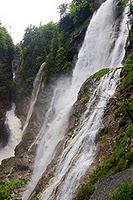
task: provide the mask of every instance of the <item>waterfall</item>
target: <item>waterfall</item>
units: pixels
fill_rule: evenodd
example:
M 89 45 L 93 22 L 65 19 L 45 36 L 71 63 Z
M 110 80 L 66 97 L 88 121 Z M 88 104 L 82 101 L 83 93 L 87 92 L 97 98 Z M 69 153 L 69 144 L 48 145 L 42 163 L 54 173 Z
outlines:
M 10 135 L 9 141 L 7 146 L 0 150 L 0 162 L 5 159 L 14 156 L 14 151 L 17 145 L 20 143 L 23 136 L 29 123 L 31 117 L 33 112 L 34 108 L 39 92 L 42 80 L 43 73 L 42 72 L 45 66 L 45 63 L 43 63 L 40 68 L 37 74 L 33 84 L 33 89 L 31 99 L 30 106 L 25 123 L 23 128 L 22 130 L 22 125 L 20 120 L 15 114 L 15 109 L 16 107 L 14 103 L 13 102 L 11 110 L 7 111 L 6 116 L 6 118 L 5 123 L 8 129 L 9 129 Z
M 120 73 L 121 70 L 116 70 L 116 73 L 112 72 L 109 74 L 102 77 L 98 86 L 91 97 L 88 104 L 88 108 L 84 114 L 82 121 L 81 119 L 80 129 L 79 133 L 78 133 L 64 150 L 61 156 L 60 161 L 57 167 L 57 170 L 53 179 L 50 181 L 49 186 L 44 192 L 41 199 L 46 200 L 64 200 L 68 199 L 71 200 L 76 189 L 79 185 L 79 182 L 81 178 L 85 173 L 94 160 L 96 151 L 95 139 L 98 132 L 101 127 L 102 123 L 102 119 L 107 103 L 110 98 L 114 93 L 117 85 L 119 81 Z M 93 110 L 92 112 L 89 110 Z
M 45 63 L 43 63 L 40 68 L 37 74 L 33 84 L 33 88 L 32 95 L 31 99 L 30 106 L 27 116 L 26 120 L 24 124 L 23 130 L 23 134 L 24 134 L 28 125 L 33 112 L 34 108 L 39 92 L 42 80 L 43 74 L 42 72 L 45 66 Z
M 57 146 L 64 137 L 67 129 L 70 110 L 77 98 L 78 93 L 83 83 L 88 77 L 104 67 L 113 67 L 115 68 L 120 66 L 125 53 L 125 45 L 128 34 L 126 26 L 126 21 L 127 17 L 125 13 L 118 18 L 116 16 L 116 0 L 107 0 L 93 16 L 89 26 L 82 46 L 79 53 L 77 62 L 73 72 L 72 80 L 68 77 L 58 80 L 54 86 L 54 90 L 50 108 L 46 115 L 41 129 L 38 135 L 39 135 L 38 146 L 31 181 L 23 195 L 24 200 L 28 199 L 35 188 L 39 180 L 54 157 Z M 103 113 L 109 98 L 113 95 L 119 79 L 120 70 L 117 70 L 102 78 L 98 87 L 95 92 L 99 97 L 98 102 L 88 119 L 85 114 L 82 124 L 82 129 L 78 134 L 64 150 L 61 156 L 54 178 L 49 183 L 49 185 L 42 195 L 42 199 L 47 200 L 56 199 L 61 200 L 68 199 L 72 199 L 72 194 L 78 186 L 78 182 L 89 166 L 93 161 L 96 148 L 95 143 L 95 138 L 101 125 Z M 90 103 L 89 101 L 87 112 L 89 112 L 89 107 L 94 103 L 96 99 L 95 95 L 92 95 Z M 56 196 L 54 188 L 58 188 L 61 183 L 62 189 L 60 187 L 60 191 L 56 190 L 57 194 Z M 104 102 L 102 99 L 102 92 L 104 97 Z M 98 111 L 97 107 L 103 107 Z M 120 27 L 118 31 L 118 26 Z
M 14 156 L 15 151 L 14 153 L 14 151 L 16 146 L 18 145 L 22 138 L 21 122 L 20 120 L 15 114 L 15 104 L 13 104 L 11 110 L 7 111 L 6 116 L 6 118 L 5 123 L 8 128 L 9 128 L 10 134 L 9 140 L 8 144 L 4 148 L 0 150 L 0 164 L 2 160 L 9 158 L 13 156 Z

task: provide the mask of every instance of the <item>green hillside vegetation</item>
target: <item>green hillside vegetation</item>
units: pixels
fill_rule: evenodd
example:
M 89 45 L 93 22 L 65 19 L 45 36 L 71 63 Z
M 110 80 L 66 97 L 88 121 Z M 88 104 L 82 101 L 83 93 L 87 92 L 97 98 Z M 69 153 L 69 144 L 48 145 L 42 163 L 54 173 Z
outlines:
M 27 180 L 25 179 L 20 179 L 18 180 L 12 180 L 8 181 L 10 180 L 2 181 L 0 183 L 0 200 L 8 200 L 13 199 L 20 200 L 22 199 L 17 197 L 19 196 L 16 196 L 15 190 L 18 189 L 27 184 Z
M 73 56 L 69 52 L 70 48 L 70 44 L 76 34 L 80 31 L 80 27 L 84 28 L 84 26 L 87 27 L 89 20 L 97 6 L 96 1 L 89 0 L 73 0 L 71 4 L 63 4 L 59 6 L 60 19 L 59 23 L 55 23 L 51 22 L 45 25 L 41 25 L 38 27 L 30 26 L 25 30 L 25 34 L 23 39 L 20 44 L 22 49 L 23 55 L 23 62 L 22 69 L 20 74 L 21 80 L 18 90 L 22 92 L 22 94 L 30 94 L 32 89 L 33 81 L 38 70 L 41 64 L 45 61 L 47 64 L 48 73 L 47 77 L 57 74 L 61 72 L 66 72 L 72 69 L 72 64 Z M 86 24 L 83 26 L 84 22 Z M 87 19 L 87 24 L 86 22 Z
M 12 85 L 12 63 L 14 52 L 14 46 L 11 38 L 6 29 L 0 24 L 0 97 L 8 99 L 10 97 Z
M 110 198 L 107 200 L 132 200 L 133 198 L 133 182 L 131 181 L 127 181 L 129 182 L 124 182 L 120 184 L 112 194 Z

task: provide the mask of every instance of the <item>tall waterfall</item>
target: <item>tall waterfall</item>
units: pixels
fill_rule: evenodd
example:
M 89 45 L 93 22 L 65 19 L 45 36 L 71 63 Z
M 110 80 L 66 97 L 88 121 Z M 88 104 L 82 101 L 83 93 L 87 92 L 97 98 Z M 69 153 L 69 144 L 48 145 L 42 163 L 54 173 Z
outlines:
M 57 81 L 55 85 L 50 107 L 46 115 L 41 129 L 39 134 L 38 147 L 36 155 L 32 177 L 31 181 L 23 195 L 24 200 L 28 199 L 35 188 L 39 180 L 54 157 L 56 152 L 56 148 L 59 143 L 64 137 L 68 124 L 69 114 L 72 107 L 77 98 L 78 93 L 85 80 L 91 75 L 97 71 L 105 67 L 120 67 L 125 53 L 125 45 L 128 34 L 126 26 L 126 21 L 127 17 L 125 13 L 118 19 L 116 15 L 117 10 L 115 5 L 117 0 L 107 0 L 93 16 L 87 31 L 84 42 L 78 56 L 78 60 L 74 69 L 72 79 L 67 77 Z M 109 98 L 113 95 L 119 79 L 120 69 L 103 77 L 100 81 L 99 85 L 92 96 L 88 106 L 87 113 L 89 113 L 91 107 L 95 102 L 98 96 L 98 102 L 92 113 L 87 118 L 85 113 L 83 117 L 81 125 L 81 129 L 77 136 L 74 138 L 62 153 L 54 178 L 49 182 L 49 186 L 40 197 L 45 200 L 57 200 L 72 199 L 72 195 L 78 185 L 80 179 L 93 161 L 96 149 L 95 142 L 95 138 L 101 125 L 103 113 Z M 98 111 L 97 107 L 103 107 Z M 102 94 L 105 97 L 103 102 Z
M 113 72 L 108 75 L 105 75 L 102 79 L 101 77 L 100 83 L 92 95 L 88 104 L 88 108 L 84 114 L 81 121 L 80 127 L 81 127 L 79 132 L 64 150 L 61 156 L 60 161 L 57 167 L 57 170 L 53 179 L 50 181 L 49 186 L 44 192 L 41 199 L 46 200 L 64 200 L 68 199 L 71 200 L 76 189 L 79 185 L 79 182 L 81 178 L 85 173 L 94 160 L 95 155 L 96 151 L 95 139 L 98 132 L 101 127 L 103 114 L 104 114 L 104 110 L 110 97 L 114 94 L 116 87 L 119 81 L 120 70 L 117 70 L 115 73 Z M 92 112 L 89 110 L 93 110 Z

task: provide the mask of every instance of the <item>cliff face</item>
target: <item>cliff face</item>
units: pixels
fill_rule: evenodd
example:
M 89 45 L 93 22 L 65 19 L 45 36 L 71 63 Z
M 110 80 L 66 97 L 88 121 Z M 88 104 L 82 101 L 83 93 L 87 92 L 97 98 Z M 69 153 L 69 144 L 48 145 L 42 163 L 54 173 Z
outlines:
M 12 71 L 12 63 L 14 51 L 13 48 L 13 44 L 11 39 L 5 28 L 4 28 L 0 26 L 0 147 L 6 145 L 8 139 L 8 135 L 7 130 L 5 126 L 5 115 L 6 111 L 10 108 L 11 104 L 12 94 L 12 89 L 13 83 L 12 78 L 13 80 Z

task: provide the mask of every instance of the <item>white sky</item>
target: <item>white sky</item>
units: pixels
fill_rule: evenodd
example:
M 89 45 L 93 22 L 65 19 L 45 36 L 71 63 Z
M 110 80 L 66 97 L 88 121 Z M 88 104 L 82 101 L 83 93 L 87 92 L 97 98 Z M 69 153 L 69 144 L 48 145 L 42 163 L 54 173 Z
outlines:
M 40 23 L 45 24 L 49 22 L 50 21 L 54 21 L 54 22 L 59 20 L 59 14 L 58 9 L 57 9 L 60 4 L 66 2 L 71 2 L 71 0 L 0 0 L 0 20 L 2 23 L 8 30 L 12 37 L 14 41 L 14 43 L 18 43 L 22 38 L 25 30 L 27 26 L 31 25 L 29 24 L 35 25 L 39 25 Z

